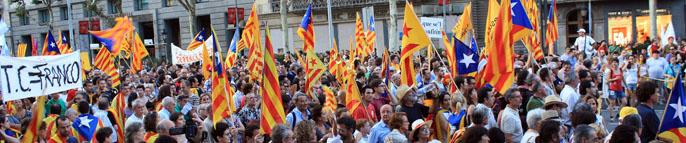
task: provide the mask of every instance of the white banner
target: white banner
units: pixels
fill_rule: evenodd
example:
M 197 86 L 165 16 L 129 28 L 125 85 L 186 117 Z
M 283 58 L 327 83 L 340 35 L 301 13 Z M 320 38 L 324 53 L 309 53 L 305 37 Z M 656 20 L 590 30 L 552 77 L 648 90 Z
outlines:
M 441 30 L 443 27 L 443 19 L 439 18 L 422 17 L 420 18 L 421 24 L 422 26 L 429 38 L 442 38 Z
M 184 50 L 173 44 L 171 44 L 172 56 L 172 60 L 173 64 L 187 64 L 199 61 L 202 61 L 203 57 L 202 56 L 202 50 L 201 46 L 192 50 Z M 210 44 L 207 44 L 206 48 L 208 49 L 208 53 L 212 54 L 211 53 L 212 48 Z M 209 41 L 211 40 L 206 40 Z
M 75 51 L 69 54 L 53 56 L 33 56 L 21 58 L 0 56 L 0 81 L 0 85 L 4 101 L 8 101 L 32 97 L 40 96 L 43 94 L 47 95 L 76 88 L 82 88 L 82 68 L 80 55 L 80 51 Z

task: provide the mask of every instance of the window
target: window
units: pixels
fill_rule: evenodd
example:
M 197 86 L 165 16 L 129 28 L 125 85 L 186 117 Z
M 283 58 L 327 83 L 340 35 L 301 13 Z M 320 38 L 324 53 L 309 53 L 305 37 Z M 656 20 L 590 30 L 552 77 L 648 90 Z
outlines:
M 108 14 L 117 14 L 118 12 L 118 10 L 115 5 L 113 1 L 112 0 L 108 0 L 107 3 L 108 10 Z
M 25 15 L 19 16 L 20 24 L 21 25 L 29 25 L 30 23 L 30 18 L 27 16 L 25 16 L 29 14 L 27 13 Z
M 69 13 L 68 12 L 68 8 L 66 7 L 60 7 L 60 18 L 63 20 L 68 20 Z
M 163 0 L 163 7 L 168 7 L 173 6 L 173 1 L 175 0 Z
M 37 11 L 39 12 L 39 22 L 42 23 L 50 22 L 51 18 L 51 16 L 48 10 L 41 10 Z
M 136 4 L 136 10 L 139 10 L 148 9 L 149 1 L 150 0 L 135 0 Z
M 82 13 L 84 13 L 84 17 L 88 17 L 95 16 L 93 12 L 87 8 L 86 4 L 83 5 L 84 9 L 83 7 L 84 12 Z

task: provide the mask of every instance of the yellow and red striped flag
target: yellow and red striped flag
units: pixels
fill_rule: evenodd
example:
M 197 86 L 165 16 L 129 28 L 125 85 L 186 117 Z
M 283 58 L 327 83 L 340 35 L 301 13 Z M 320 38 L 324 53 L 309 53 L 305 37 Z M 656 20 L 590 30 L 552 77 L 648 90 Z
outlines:
M 27 44 L 23 43 L 18 45 L 18 49 L 16 57 L 25 57 L 26 54 Z
M 356 50 L 357 55 L 362 55 L 360 56 L 365 57 L 370 53 L 366 50 L 367 44 L 367 43 L 364 29 L 360 18 L 359 13 L 357 13 L 356 24 L 355 34 Z
M 117 87 L 120 83 L 119 74 L 116 69 L 116 66 L 114 66 L 114 58 L 112 54 L 112 53 L 103 46 L 100 50 L 100 51 L 96 56 L 94 63 L 95 67 L 103 71 L 111 77 L 113 82 L 113 87 Z
M 245 24 L 244 30 L 241 36 L 241 39 L 238 45 L 237 52 L 243 50 L 244 48 L 248 48 L 250 49 L 254 48 L 260 44 L 262 43 L 258 42 L 260 41 L 256 42 L 257 38 L 259 38 L 259 26 L 260 26 L 258 17 L 256 11 L 257 11 L 256 7 L 256 3 L 254 3 L 252 7 L 252 9 L 250 15 Z
M 201 31 L 197 33 L 193 40 L 191 40 L 191 41 L 186 49 L 188 50 L 192 50 L 201 46 L 204 42 L 206 38 L 205 37 L 205 33 L 203 28 Z
M 485 33 L 485 40 L 484 38 L 485 45 L 484 50 L 485 48 L 488 52 L 488 48 L 492 47 L 493 40 L 494 38 L 494 30 L 495 24 L 498 19 L 498 13 L 500 5 L 497 0 L 489 0 L 487 17 Z
M 430 39 L 426 34 L 417 17 L 415 14 L 413 7 L 410 3 L 406 3 L 405 10 L 405 19 L 403 29 L 402 43 L 401 62 L 401 69 L 402 73 L 401 80 L 401 85 L 405 85 L 410 86 L 416 84 L 414 65 L 413 61 L 412 56 L 415 52 L 430 44 Z
M 45 40 L 43 44 L 42 53 L 41 55 L 45 56 L 46 55 L 60 55 L 61 53 L 56 43 L 54 38 L 51 33 L 52 32 L 48 30 Z
M 333 39 L 334 44 L 332 48 L 329 52 L 329 66 L 329 72 L 333 75 L 337 75 L 337 74 L 339 71 L 338 65 L 339 66 L 338 62 L 340 59 L 338 52 L 338 48 L 335 39 Z
M 253 4 L 253 8 L 242 35 L 242 40 L 244 40 L 245 44 L 249 50 L 248 64 L 247 66 L 249 73 L 250 77 L 250 81 L 256 81 L 254 80 L 260 81 L 262 77 L 263 65 L 264 60 L 262 48 L 261 44 L 261 40 L 259 19 L 256 13 L 256 4 Z M 237 51 L 241 50 L 239 45 Z
M 211 28 L 212 34 L 209 41 L 212 41 L 213 52 L 212 57 L 213 66 L 212 75 L 212 88 L 213 86 L 212 95 L 213 118 L 213 123 L 215 124 L 220 121 L 224 118 L 230 115 L 235 111 L 234 104 L 231 92 L 231 87 L 226 84 L 228 80 L 222 60 L 221 50 L 220 45 L 216 37 L 216 34 L 212 26 Z
M 312 5 L 310 4 L 305 14 L 301 23 L 298 28 L 297 32 L 300 37 L 303 41 L 303 50 L 306 51 L 310 49 L 314 49 L 314 45 L 315 37 L 314 32 L 313 25 L 312 8 L 311 10 Z
M 274 54 L 274 50 L 271 41 L 269 29 L 267 26 L 266 30 L 265 53 L 265 71 L 263 80 L 261 83 L 261 87 L 263 95 L 263 99 L 261 105 L 262 109 L 260 123 L 260 133 L 263 134 L 263 133 L 270 134 L 273 127 L 278 124 L 284 123 L 285 119 L 284 106 L 282 105 L 281 94 L 279 85 L 278 74 L 276 68 Z
M 50 114 L 42 120 L 47 126 L 46 131 L 47 129 L 46 136 L 52 136 L 57 134 L 57 127 L 55 122 L 57 118 L 57 117 L 61 116 L 58 114 Z
M 133 42 L 132 46 L 131 67 L 131 71 L 135 73 L 136 71 L 141 70 L 142 70 L 142 60 L 144 57 L 149 55 L 149 54 L 142 41 L 138 33 L 135 33 L 135 39 Z
M 535 0 L 522 0 L 525 1 L 523 6 L 526 10 L 528 16 L 534 29 L 532 33 L 528 36 L 523 39 L 522 40 L 527 48 L 529 50 L 536 60 L 539 60 L 543 58 L 543 51 L 542 53 L 540 38 L 539 39 L 538 34 L 540 31 L 540 26 L 538 23 L 539 19 L 538 18 L 538 14 L 539 12 Z
M 37 41 L 31 36 L 32 51 L 32 55 L 30 56 L 37 56 Z
M 546 30 L 546 45 L 552 45 L 553 43 L 554 42 L 558 40 L 558 32 L 557 27 L 558 29 L 557 22 L 558 22 L 557 17 L 557 11 L 556 0 L 553 0 L 550 6 L 550 9 L 548 14 L 547 23 L 548 26 Z M 549 48 L 549 54 L 552 54 L 553 48 Z
M 22 143 L 30 143 L 37 142 L 38 136 L 39 127 L 45 115 L 45 110 L 41 109 L 45 109 L 45 105 L 47 96 L 41 96 L 37 98 L 35 109 L 39 109 L 40 110 L 35 110 L 32 116 L 31 121 L 24 135 L 21 140 Z
M 71 53 L 73 49 L 69 48 L 68 42 L 65 34 L 64 36 L 60 28 L 59 30 L 59 34 L 58 34 L 60 39 L 58 39 L 56 40 L 58 47 L 60 51 L 60 53 L 64 54 Z
M 334 94 L 332 90 L 327 86 L 322 86 L 323 92 L 324 90 L 325 100 L 326 100 L 323 107 L 323 111 L 330 111 L 334 112 L 336 109 L 338 104 Z
M 499 14 L 500 14 L 493 31 L 495 36 L 494 42 L 489 52 L 489 57 L 486 65 L 484 68 L 484 79 L 489 83 L 497 90 L 502 94 L 509 88 L 512 87 L 514 79 L 513 68 L 514 57 L 513 56 L 514 52 L 511 32 L 512 28 L 511 9 L 509 4 L 511 0 L 503 0 L 502 3 L 504 3 L 500 8 Z
M 108 110 L 113 116 L 114 120 L 116 123 L 118 127 L 116 130 L 117 134 L 117 139 L 118 137 L 117 143 L 123 143 L 125 139 L 124 138 L 124 128 L 125 128 L 124 124 L 126 121 L 126 116 L 124 111 L 126 107 L 127 103 L 126 102 L 126 96 L 121 93 L 120 93 L 114 97 L 112 101 L 111 106 Z
M 384 48 L 384 52 L 382 58 L 382 63 L 381 67 L 382 69 L 381 73 L 382 73 L 381 77 L 382 79 L 386 79 L 391 76 L 390 69 L 390 55 L 387 48 Z
M 443 42 L 445 46 L 446 52 L 447 55 L 446 55 L 449 66 L 451 76 L 452 75 L 459 75 L 458 73 L 458 69 L 456 53 L 455 49 L 447 36 L 444 31 L 441 31 L 442 33 Z

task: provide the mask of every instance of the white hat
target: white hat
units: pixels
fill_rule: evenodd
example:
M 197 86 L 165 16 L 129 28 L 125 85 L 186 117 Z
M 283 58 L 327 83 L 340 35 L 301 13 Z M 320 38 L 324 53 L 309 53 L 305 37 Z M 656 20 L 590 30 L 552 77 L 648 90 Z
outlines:
M 586 30 L 582 28 L 578 30 L 577 29 L 577 33 L 586 33 Z
M 411 123 L 412 130 L 416 130 L 417 129 L 426 123 L 424 121 L 423 119 L 418 119 L 414 121 L 413 121 L 412 125 Z

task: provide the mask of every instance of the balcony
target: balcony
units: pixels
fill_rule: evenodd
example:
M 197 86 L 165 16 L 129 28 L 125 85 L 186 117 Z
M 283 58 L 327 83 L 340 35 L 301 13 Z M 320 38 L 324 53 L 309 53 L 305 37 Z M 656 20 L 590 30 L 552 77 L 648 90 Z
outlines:
M 356 8 L 374 5 L 387 5 L 389 0 L 331 0 L 332 5 L 332 9 Z M 303 12 L 307 10 L 308 6 L 311 2 L 313 10 L 326 10 L 327 4 L 327 0 L 289 0 L 290 4 L 291 4 L 289 12 Z M 270 0 L 270 4 L 273 12 L 279 12 L 280 8 L 280 0 Z M 410 0 L 410 2 L 422 2 L 427 0 Z M 404 3 L 404 0 L 398 0 L 397 3 Z

